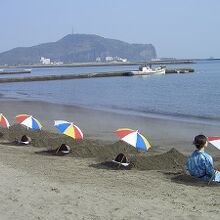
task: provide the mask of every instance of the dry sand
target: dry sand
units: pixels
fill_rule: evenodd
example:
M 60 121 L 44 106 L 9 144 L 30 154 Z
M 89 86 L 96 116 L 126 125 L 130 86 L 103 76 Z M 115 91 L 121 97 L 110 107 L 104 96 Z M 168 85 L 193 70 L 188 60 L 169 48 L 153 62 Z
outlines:
M 2 202 L 0 208 L 0 219 L 91 219 L 208 219 L 219 219 L 220 209 L 220 196 L 219 187 L 214 184 L 209 186 L 205 183 L 197 181 L 183 174 L 176 170 L 149 170 L 141 171 L 136 169 L 126 170 L 121 170 L 107 169 L 104 167 L 97 166 L 98 162 L 93 158 L 61 157 L 37 154 L 36 152 L 44 150 L 33 147 L 22 146 L 4 145 L 0 144 L 0 173 L 1 177 L 0 186 L 0 197 Z
M 12 126 L 11 130 L 0 129 L 0 196 L 2 203 L 0 210 L 0 219 L 208 219 L 219 219 L 220 209 L 220 184 L 207 184 L 190 177 L 183 172 L 183 167 L 188 153 L 193 150 L 191 142 L 194 135 L 201 132 L 216 135 L 219 130 L 219 126 L 204 125 L 193 123 L 186 123 L 169 120 L 129 116 L 98 111 L 92 111 L 87 109 L 36 102 L 2 101 L 1 106 L 1 112 L 6 113 L 11 121 L 17 113 L 33 113 L 45 126 L 44 131 L 37 131 L 27 130 L 20 126 Z M 133 148 L 124 143 L 117 140 L 111 132 L 120 127 L 134 127 L 137 123 L 146 135 L 147 133 L 153 147 L 148 153 L 138 152 Z M 61 119 L 72 120 L 79 124 L 85 134 L 86 140 L 82 141 L 75 141 L 63 135 L 56 133 L 51 125 L 55 119 Z M 128 170 L 119 169 L 106 163 L 120 152 L 125 152 L 129 159 L 134 165 Z M 47 152 L 53 150 L 65 142 L 70 146 L 72 151 L 67 157 L 52 156 Z M 33 138 L 32 145 L 26 146 L 17 145 L 14 141 L 19 138 L 25 133 Z M 218 151 L 211 147 L 210 151 L 215 157 L 216 166 L 220 169 L 220 156 Z

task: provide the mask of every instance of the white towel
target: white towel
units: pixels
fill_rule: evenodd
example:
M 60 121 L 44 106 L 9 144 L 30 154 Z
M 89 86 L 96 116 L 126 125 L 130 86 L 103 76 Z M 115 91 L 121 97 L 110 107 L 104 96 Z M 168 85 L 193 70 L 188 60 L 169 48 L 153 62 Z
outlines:
M 113 160 L 111 161 L 114 163 L 121 164 L 121 165 L 126 167 L 127 166 L 131 163 L 123 163 Z

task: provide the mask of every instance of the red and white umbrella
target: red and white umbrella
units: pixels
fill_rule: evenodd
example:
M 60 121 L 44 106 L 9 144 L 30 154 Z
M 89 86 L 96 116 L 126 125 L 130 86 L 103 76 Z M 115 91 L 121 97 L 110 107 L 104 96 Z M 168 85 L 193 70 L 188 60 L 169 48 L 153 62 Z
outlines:
M 210 143 L 218 149 L 220 150 L 220 136 L 211 136 L 209 137 L 208 138 L 208 142 Z
M 42 127 L 42 126 L 38 120 L 31 115 L 25 114 L 19 114 L 21 115 L 17 115 L 16 118 L 16 122 L 17 122 L 24 125 L 29 128 L 36 129 L 41 129 Z
M 133 130 L 129 128 L 119 128 L 119 129 L 115 131 L 118 137 L 123 141 L 131 145 L 137 149 L 143 150 L 146 151 L 151 147 L 151 145 L 148 141 L 143 135 L 138 132 L 138 130 Z
M 9 128 L 10 126 L 10 125 L 6 117 L 1 113 L 0 114 L 0 125 L 5 128 Z

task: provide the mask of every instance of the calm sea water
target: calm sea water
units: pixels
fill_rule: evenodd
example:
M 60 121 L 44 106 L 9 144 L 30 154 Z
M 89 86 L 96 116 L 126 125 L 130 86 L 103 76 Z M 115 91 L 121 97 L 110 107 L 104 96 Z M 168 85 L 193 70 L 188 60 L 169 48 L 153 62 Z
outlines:
M 0 75 L 0 78 L 7 78 L 14 77 L 12 78 L 27 77 L 38 76 L 51 75 L 70 74 L 77 74 L 101 72 L 116 71 L 130 70 L 134 70 L 138 68 L 139 67 L 134 65 L 134 66 L 129 65 L 127 66 L 112 66 L 86 67 L 64 67 L 44 68 L 33 68 L 30 75 L 29 73 L 24 74 L 20 73 L 21 74 L 12 74 Z M 15 69 L 9 68 L 5 68 L 5 70 L 19 70 L 19 68 Z
M 138 76 L 132 77 L 120 77 L 87 79 L 52 81 L 0 84 L 0 93 L 7 97 L 11 97 L 32 100 L 41 100 L 56 103 L 82 106 L 97 109 L 103 109 L 111 111 L 116 111 L 128 114 L 141 115 L 149 115 L 157 117 L 165 117 L 188 120 L 202 120 L 207 122 L 220 124 L 220 61 L 201 61 L 195 64 L 182 65 L 182 67 L 191 67 L 195 69 L 195 73 L 183 74 L 173 74 L 161 76 L 148 76 L 142 77 Z M 99 67 L 55 68 L 49 69 L 45 68 L 33 69 L 32 74 L 37 75 L 56 73 L 68 73 L 72 72 L 77 73 L 96 72 L 105 71 L 137 69 L 137 66 L 126 66 L 122 67 Z

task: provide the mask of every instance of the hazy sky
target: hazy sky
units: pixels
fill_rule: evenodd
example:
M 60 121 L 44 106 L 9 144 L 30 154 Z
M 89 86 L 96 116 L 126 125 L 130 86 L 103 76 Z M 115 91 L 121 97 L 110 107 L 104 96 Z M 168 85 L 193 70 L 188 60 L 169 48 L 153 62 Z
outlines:
M 67 34 L 71 33 L 73 28 L 75 33 L 80 33 L 95 34 L 110 38 L 122 40 L 131 43 L 152 43 L 155 47 L 157 51 L 158 57 L 197 58 L 216 57 L 220 57 L 220 0 L 119 0 L 0 0 L 0 24 L 1 30 L 0 39 L 0 52 L 21 46 L 31 46 L 39 44 L 58 40 Z

